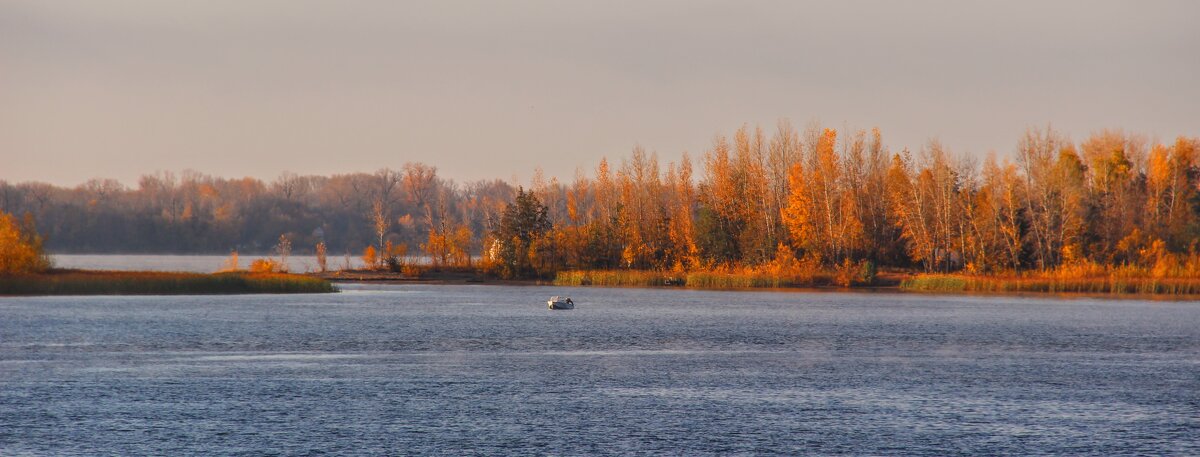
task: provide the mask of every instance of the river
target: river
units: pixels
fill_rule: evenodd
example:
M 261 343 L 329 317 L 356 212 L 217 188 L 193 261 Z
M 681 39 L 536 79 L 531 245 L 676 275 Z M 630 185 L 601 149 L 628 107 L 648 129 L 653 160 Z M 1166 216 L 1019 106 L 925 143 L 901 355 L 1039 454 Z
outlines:
M 320 295 L 0 298 L 0 455 L 435 454 L 447 455 L 726 454 L 1021 454 L 1200 454 L 1200 304 L 1125 300 L 932 296 L 910 294 L 750 292 L 476 285 L 340 285 L 343 293 Z M 572 295 L 578 307 L 570 311 L 547 311 L 544 300 L 551 295 Z

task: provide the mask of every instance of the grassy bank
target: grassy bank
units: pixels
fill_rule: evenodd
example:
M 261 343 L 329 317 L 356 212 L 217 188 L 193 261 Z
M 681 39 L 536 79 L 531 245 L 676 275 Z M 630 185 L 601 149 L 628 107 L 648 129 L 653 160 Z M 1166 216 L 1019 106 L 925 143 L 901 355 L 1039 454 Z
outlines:
M 931 292 L 992 292 L 997 293 L 1014 292 L 1061 293 L 1119 294 L 1163 295 L 1179 296 L 1190 295 L 1200 295 L 1200 278 L 1170 278 L 1110 276 L 1079 278 L 1067 278 L 1051 276 L 1027 276 L 1013 277 L 934 274 L 922 274 L 904 280 L 901 284 L 901 290 Z
M 868 280 L 853 280 L 847 286 L 836 271 L 818 271 L 803 275 L 779 275 L 761 271 L 712 271 L 678 272 L 632 270 L 570 270 L 557 273 L 554 285 L 575 286 L 681 287 L 701 289 L 798 288 L 827 287 L 850 288 L 899 286 L 899 290 L 915 292 L 994 293 L 1070 293 L 1127 295 L 1200 296 L 1200 278 L 1171 277 L 1165 278 L 1146 275 L 1110 274 L 1105 276 L 1072 277 L 1054 273 L 1013 276 L 963 275 L 957 274 L 915 274 L 893 271 Z
M 254 273 L 238 272 L 207 274 L 193 273 L 58 270 L 52 270 L 46 273 L 8 276 L 0 276 L 0 295 L 182 295 L 207 294 L 299 293 L 321 293 L 336 292 L 331 283 L 324 279 L 300 275 L 273 273 Z
M 885 278 L 857 278 L 850 280 L 841 277 L 837 272 L 829 271 L 810 272 L 803 274 L 774 274 L 770 272 L 747 270 L 672 272 L 645 270 L 571 270 L 559 272 L 555 278 L 553 284 L 567 286 L 635 286 L 642 287 L 665 286 L 705 289 L 784 288 L 839 287 L 866 287 L 886 285 L 890 282 Z

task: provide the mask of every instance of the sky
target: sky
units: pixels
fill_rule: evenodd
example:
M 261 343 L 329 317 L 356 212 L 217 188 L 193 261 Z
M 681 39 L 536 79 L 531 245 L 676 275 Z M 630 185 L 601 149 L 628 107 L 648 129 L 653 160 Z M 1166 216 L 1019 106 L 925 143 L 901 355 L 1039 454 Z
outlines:
M 698 158 L 715 138 L 748 123 L 770 130 L 784 118 L 802 128 L 814 122 L 843 130 L 879 127 L 890 150 L 919 149 L 934 137 L 958 155 L 1010 154 L 1026 128 L 1050 125 L 1077 141 L 1102 128 L 1120 128 L 1163 141 L 1200 134 L 1200 2 L 1190 1 L 663 1 L 399 1 L 219 0 L 168 2 L 153 0 L 1 0 L 0 5 L 0 180 L 76 185 L 92 178 L 115 178 L 133 186 L 141 174 L 189 169 L 218 176 L 275 179 L 282 171 L 324 175 L 399 167 L 412 160 L 436 166 L 441 176 L 458 180 L 493 179 L 528 181 L 536 167 L 569 182 L 578 168 L 590 172 L 601 158 L 620 159 L 638 144 L 669 162 L 686 150 Z

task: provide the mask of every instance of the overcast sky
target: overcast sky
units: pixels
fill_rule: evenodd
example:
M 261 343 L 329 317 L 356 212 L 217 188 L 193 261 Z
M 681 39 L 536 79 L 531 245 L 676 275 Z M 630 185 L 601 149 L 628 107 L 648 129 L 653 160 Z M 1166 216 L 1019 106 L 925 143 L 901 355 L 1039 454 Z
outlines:
M 1025 128 L 1050 123 L 1077 141 L 1100 128 L 1115 127 L 1163 139 L 1200 134 L 1200 1 L 845 1 L 814 3 L 794 1 L 569 2 L 560 0 L 515 2 L 265 1 L 1 0 L 0 5 L 0 180 L 76 185 L 92 177 L 112 177 L 133 185 L 144 172 L 188 169 L 228 177 L 253 176 L 270 180 L 286 170 L 308 175 L 368 171 L 416 160 L 437 166 L 441 175 L 459 180 L 493 178 L 527 180 L 538 165 L 549 175 L 569 180 L 579 166 L 590 171 L 602 156 L 622 157 L 636 144 L 657 152 L 664 162 L 686 151 L 699 155 L 718 133 L 728 133 L 745 123 L 773 126 L 782 117 L 802 127 L 814 120 L 839 129 L 879 126 L 890 149 L 918 148 L 935 136 L 956 153 L 1010 153 Z

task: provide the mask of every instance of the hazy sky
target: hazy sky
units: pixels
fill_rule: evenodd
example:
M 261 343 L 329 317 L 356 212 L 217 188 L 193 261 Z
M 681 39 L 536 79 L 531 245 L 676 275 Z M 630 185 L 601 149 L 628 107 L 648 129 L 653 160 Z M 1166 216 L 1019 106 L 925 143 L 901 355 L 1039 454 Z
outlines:
M 318 1 L 0 0 L 0 180 L 77 184 L 93 177 L 113 177 L 132 185 L 141 173 L 188 168 L 216 175 L 274 178 L 284 169 L 307 175 L 372 170 L 418 160 L 436 166 L 442 176 L 460 179 L 529 177 L 539 164 L 548 175 L 571 179 L 577 166 L 591 170 L 601 156 L 622 157 L 637 143 L 672 161 L 684 150 L 700 154 L 718 133 L 728 133 L 744 123 L 772 125 L 783 117 L 802 127 L 814 119 L 832 127 L 881 128 L 890 149 L 917 148 L 935 136 L 957 153 L 1010 152 L 1025 127 L 1050 123 L 1077 140 L 1103 127 L 1118 127 L 1164 139 L 1200 133 L 1200 1 L 845 1 L 814 3 L 794 1 L 667 2 L 563 1 L 476 2 Z

